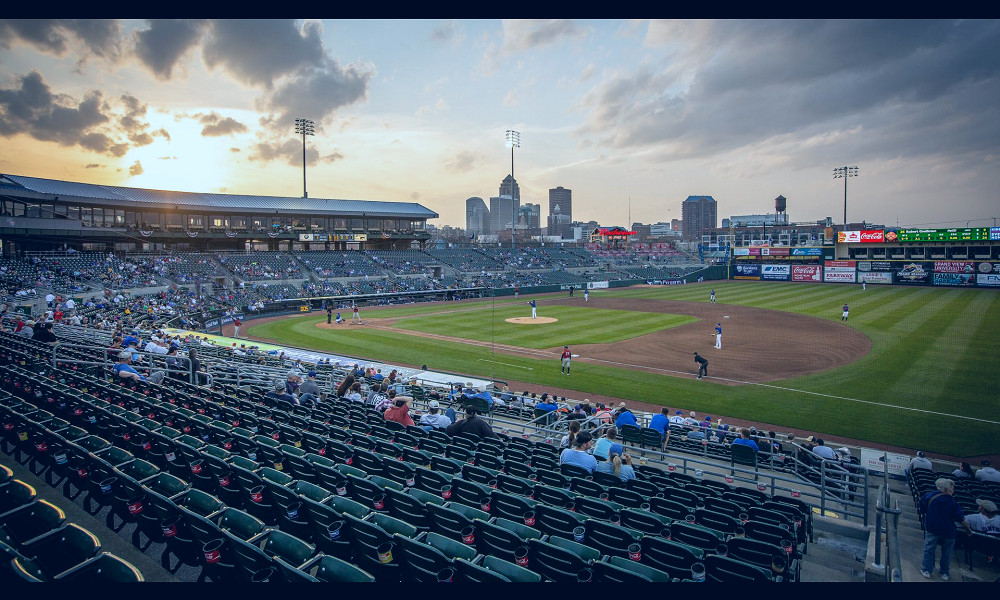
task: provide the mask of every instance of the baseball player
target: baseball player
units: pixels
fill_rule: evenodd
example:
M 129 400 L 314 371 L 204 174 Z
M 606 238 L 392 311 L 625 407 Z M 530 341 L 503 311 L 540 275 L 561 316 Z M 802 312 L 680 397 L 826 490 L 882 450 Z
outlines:
M 515 300 L 518 300 L 519 294 L 519 286 L 515 285 L 514 288 L 514 292 Z
M 335 321 L 338 325 L 344 322 L 344 320 L 340 312 L 336 313 Z
M 589 288 L 584 290 L 584 294 L 585 302 L 589 301 Z
M 535 300 L 532 300 L 527 303 L 531 306 L 532 315 L 531 318 L 533 319 L 537 318 L 536 305 L 536 304 Z
M 326 306 L 327 318 L 327 324 L 331 324 L 333 313 L 332 304 Z
M 697 379 L 702 380 L 703 376 L 707 376 L 707 370 L 708 360 L 702 357 L 695 351 L 694 356 L 695 362 L 699 363 L 699 368 L 698 375 Z
M 848 317 L 849 309 L 848 304 L 845 303 L 843 307 L 842 318 L 842 322 L 844 322 L 848 321 Z
M 714 288 L 713 290 L 712 288 L 710 295 L 710 302 L 712 303 L 716 303 L 715 294 Z
M 239 339 L 239 329 L 242 324 L 240 320 L 234 318 L 233 325 L 234 323 L 234 337 L 238 339 Z
M 356 304 L 353 307 L 353 314 L 352 323 L 356 321 L 358 324 L 362 324 L 359 313 L 359 309 Z
M 568 376 L 570 373 L 571 353 L 567 346 L 564 346 L 561 357 L 562 373 Z
M 722 349 L 721 337 L 722 339 L 722 330 L 721 323 L 717 323 L 715 330 L 715 336 L 716 340 L 715 349 Z
M 571 285 L 569 288 L 569 297 L 572 298 L 573 296 L 574 290 L 574 286 Z
M 863 291 L 865 291 L 866 290 L 867 276 L 866 276 L 862 278 L 862 283 Z

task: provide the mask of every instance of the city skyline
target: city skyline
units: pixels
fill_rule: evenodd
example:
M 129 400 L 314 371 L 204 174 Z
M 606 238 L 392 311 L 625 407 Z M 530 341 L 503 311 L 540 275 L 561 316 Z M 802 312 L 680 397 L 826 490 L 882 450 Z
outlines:
M 994 197 L 1000 177 L 995 165 L 1000 137 L 996 103 L 1000 64 L 1000 23 L 986 20 L 957 21 L 291 20 L 0 20 L 0 172 L 100 184 L 170 190 L 298 197 L 302 195 L 302 138 L 293 131 L 297 117 L 315 121 L 315 135 L 305 138 L 309 197 L 421 203 L 442 216 L 432 224 L 465 227 L 466 198 L 490 198 L 511 169 L 511 150 L 503 141 L 507 128 L 522 134 L 512 159 L 522 203 L 546 205 L 550 188 L 573 190 L 573 220 L 623 226 L 677 220 L 687 196 L 713 196 L 719 216 L 768 213 L 776 195 L 786 196 L 793 220 L 842 219 L 845 183 L 832 177 L 833 169 L 846 165 L 861 167 L 847 192 L 847 220 L 906 226 L 987 226 L 1000 212 Z

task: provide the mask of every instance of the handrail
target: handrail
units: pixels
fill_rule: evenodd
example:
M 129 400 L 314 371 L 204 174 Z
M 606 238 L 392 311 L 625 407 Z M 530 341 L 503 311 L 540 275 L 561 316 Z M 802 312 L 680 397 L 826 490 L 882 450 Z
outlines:
M 902 512 L 897 498 L 895 508 L 891 508 L 891 496 L 889 487 L 886 482 L 879 486 L 876 505 L 875 546 L 874 567 L 884 570 L 886 582 L 902 582 L 900 548 L 898 536 L 898 524 L 899 516 Z M 882 535 L 882 526 L 884 522 L 885 528 L 884 542 Z M 885 555 L 885 564 L 882 563 L 883 544 Z

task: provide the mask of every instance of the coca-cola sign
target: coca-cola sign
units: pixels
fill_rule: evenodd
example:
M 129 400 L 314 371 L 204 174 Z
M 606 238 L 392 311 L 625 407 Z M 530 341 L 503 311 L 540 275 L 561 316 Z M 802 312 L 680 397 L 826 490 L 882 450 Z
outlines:
M 884 230 L 862 230 L 860 233 L 860 241 L 863 243 L 884 243 Z

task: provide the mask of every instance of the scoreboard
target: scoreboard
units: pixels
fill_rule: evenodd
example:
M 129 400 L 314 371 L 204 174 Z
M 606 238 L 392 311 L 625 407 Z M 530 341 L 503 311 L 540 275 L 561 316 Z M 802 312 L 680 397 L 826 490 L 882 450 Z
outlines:
M 943 242 L 960 241 L 979 241 L 1000 240 L 1000 227 L 962 228 L 938 229 L 900 229 L 897 233 L 899 242 L 934 242 L 939 241 Z

